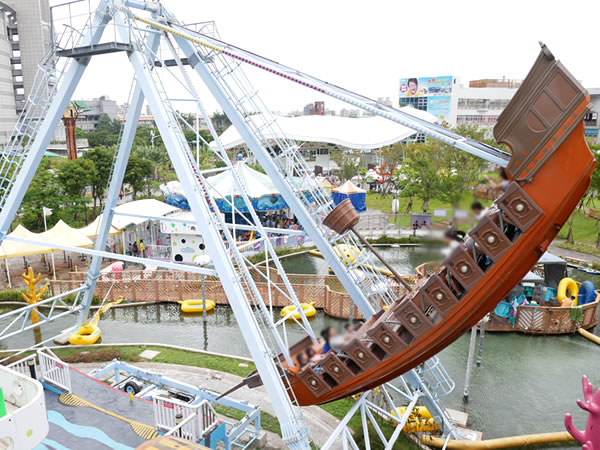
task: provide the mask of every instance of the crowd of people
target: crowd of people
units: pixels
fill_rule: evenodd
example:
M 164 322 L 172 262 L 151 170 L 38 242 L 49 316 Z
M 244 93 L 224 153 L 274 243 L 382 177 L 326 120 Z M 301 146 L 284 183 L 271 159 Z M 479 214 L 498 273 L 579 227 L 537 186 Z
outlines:
M 144 257 L 144 259 L 147 255 L 146 250 L 146 244 L 145 244 L 143 239 L 138 242 L 137 241 L 131 242 L 130 241 L 126 250 L 126 255 L 128 255 L 138 257 Z

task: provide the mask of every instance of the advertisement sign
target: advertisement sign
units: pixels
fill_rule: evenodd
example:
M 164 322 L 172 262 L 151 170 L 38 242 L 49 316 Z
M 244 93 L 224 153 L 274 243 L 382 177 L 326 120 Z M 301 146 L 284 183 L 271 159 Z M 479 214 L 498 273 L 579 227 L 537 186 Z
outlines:
M 440 76 L 436 77 L 412 77 L 400 79 L 399 102 L 400 106 L 411 106 L 417 109 L 424 110 L 437 117 L 442 121 L 446 120 L 449 116 L 451 104 L 451 96 L 453 84 L 453 76 Z
M 452 91 L 453 81 L 453 76 L 442 76 L 438 77 L 422 77 L 402 78 L 400 81 L 400 97 L 422 97 L 450 95 Z

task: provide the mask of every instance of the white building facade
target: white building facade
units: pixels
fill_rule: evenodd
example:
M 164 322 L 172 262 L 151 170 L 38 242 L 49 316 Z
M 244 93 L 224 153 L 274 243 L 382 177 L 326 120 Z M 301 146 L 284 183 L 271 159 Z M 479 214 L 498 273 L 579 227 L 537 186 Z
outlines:
M 18 116 L 22 110 L 35 78 L 40 61 L 44 58 L 51 47 L 51 35 L 50 12 L 48 0 L 0 0 L 0 145 L 4 145 L 12 133 Z

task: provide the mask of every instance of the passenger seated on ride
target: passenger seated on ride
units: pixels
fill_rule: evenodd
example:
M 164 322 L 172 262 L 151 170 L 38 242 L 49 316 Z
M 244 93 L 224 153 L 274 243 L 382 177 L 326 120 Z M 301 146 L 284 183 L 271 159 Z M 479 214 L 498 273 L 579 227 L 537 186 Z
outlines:
M 322 337 L 324 341 L 323 350 L 323 354 L 324 354 L 328 353 L 331 348 L 330 342 L 332 337 L 333 338 L 336 334 L 335 330 L 331 327 L 327 327 L 321 331 L 321 337 Z
M 441 252 L 446 256 L 447 256 L 457 247 L 463 243 L 463 239 L 466 234 L 462 231 L 458 231 L 451 228 L 444 233 L 443 240 L 449 246 Z
M 308 364 L 308 359 L 305 353 L 299 353 L 296 358 L 298 363 L 299 367 L 302 368 Z
M 486 208 L 478 201 L 476 201 L 471 204 L 471 210 L 475 218 L 478 220 L 482 219 L 488 212 L 488 208 Z
M 312 363 L 316 364 L 320 362 L 322 358 L 323 359 L 324 355 L 321 354 L 316 352 L 312 347 L 310 347 L 306 349 L 306 358 L 307 356 L 309 362 Z

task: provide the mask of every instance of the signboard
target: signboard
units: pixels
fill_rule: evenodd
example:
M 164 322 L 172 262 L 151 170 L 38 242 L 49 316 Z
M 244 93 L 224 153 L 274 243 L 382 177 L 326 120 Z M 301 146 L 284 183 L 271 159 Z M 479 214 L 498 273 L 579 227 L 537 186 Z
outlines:
M 452 91 L 453 81 L 453 76 L 441 76 L 439 77 L 422 77 L 402 78 L 400 81 L 400 97 L 419 97 L 442 96 L 450 95 Z
M 451 104 L 451 95 L 454 81 L 453 76 L 440 76 L 436 77 L 412 77 L 400 79 L 399 102 L 400 106 L 411 106 L 417 109 L 426 111 L 444 121 L 449 117 Z

